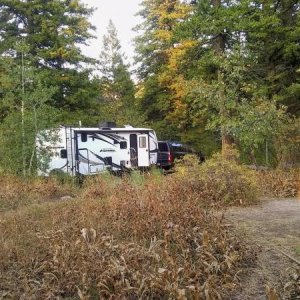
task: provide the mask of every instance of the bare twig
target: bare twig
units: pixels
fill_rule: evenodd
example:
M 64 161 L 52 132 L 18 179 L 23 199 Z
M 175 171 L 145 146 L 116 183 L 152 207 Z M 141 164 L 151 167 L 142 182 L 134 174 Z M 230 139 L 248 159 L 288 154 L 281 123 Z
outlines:
M 299 265 L 300 265 L 300 261 L 291 256 L 285 252 L 279 249 L 275 249 L 293 261 Z

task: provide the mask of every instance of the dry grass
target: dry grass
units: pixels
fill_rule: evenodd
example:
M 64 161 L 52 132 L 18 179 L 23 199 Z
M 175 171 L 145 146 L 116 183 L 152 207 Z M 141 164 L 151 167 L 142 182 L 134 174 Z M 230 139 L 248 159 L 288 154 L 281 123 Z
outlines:
M 69 180 L 68 182 L 62 183 L 59 179 L 55 178 L 30 178 L 24 179 L 20 177 L 8 175 L 0 175 L 0 212 L 19 208 L 30 204 L 47 202 L 52 200 L 56 200 L 66 195 L 74 195 L 77 193 L 77 189 L 73 181 Z
M 2 214 L 0 221 L 1 240 L 0 245 L 0 296 L 12 299 L 94 299 L 222 299 L 230 294 L 238 283 L 239 270 L 253 261 L 253 254 L 227 227 L 222 215 L 207 208 L 207 201 L 202 198 L 199 187 L 187 180 L 181 182 L 176 175 L 165 178 L 154 175 L 135 176 L 114 180 L 109 176 L 89 178 L 77 200 L 52 203 L 35 204 Z
M 257 171 L 258 182 L 260 183 L 261 192 L 264 196 L 277 197 L 293 197 L 300 196 L 300 169 L 296 169 L 286 170 L 279 169 L 277 170 Z
M 259 192 L 258 183 L 264 182 L 263 191 L 264 195 L 284 196 L 294 195 L 299 173 L 292 171 L 288 173 L 253 171 L 217 156 L 200 166 L 195 158 L 187 156 L 178 164 L 174 175 L 162 176 L 158 171 L 142 175 L 136 172 L 121 179 L 108 174 L 87 178 L 80 189 L 68 178 L 29 179 L 25 181 L 15 177 L 5 176 L 0 177 L 0 274 L 0 298 L 15 299 L 189 299 L 220 299 L 229 298 L 231 293 L 239 284 L 240 271 L 254 262 L 255 254 L 227 225 L 220 210 L 231 205 L 248 205 L 256 202 Z M 284 289 L 288 296 L 298 292 L 299 278 L 295 275 Z M 62 200 L 61 196 L 71 195 L 74 200 Z
M 291 300 L 300 298 L 300 268 L 296 269 L 298 270 L 291 270 L 290 275 L 289 281 L 287 282 L 286 283 L 284 287 L 284 299 L 291 299 Z

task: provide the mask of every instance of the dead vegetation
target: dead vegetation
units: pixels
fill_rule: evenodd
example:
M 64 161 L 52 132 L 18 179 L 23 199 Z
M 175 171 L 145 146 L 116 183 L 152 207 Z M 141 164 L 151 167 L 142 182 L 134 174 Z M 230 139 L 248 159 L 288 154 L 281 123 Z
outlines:
M 285 299 L 299 299 L 300 297 L 300 266 L 298 269 L 293 271 L 294 272 L 290 272 L 290 276 L 288 281 L 285 283 L 284 288 L 284 293 Z
M 289 170 L 279 169 L 277 170 L 265 170 L 257 171 L 258 181 L 260 185 L 262 195 L 266 196 L 283 198 L 286 197 L 295 197 L 299 195 L 300 189 L 300 169 L 291 169 Z
M 2 234 L 0 238 L 0 298 L 15 299 L 98 299 L 227 299 L 239 284 L 240 271 L 254 264 L 256 254 L 227 224 L 220 210 L 229 205 L 248 205 L 257 201 L 258 191 L 255 173 L 233 162 L 222 161 L 219 157 L 200 165 L 191 157 L 186 157 L 177 167 L 177 172 L 166 177 L 157 171 L 147 174 L 134 173 L 123 178 L 113 177 L 109 174 L 88 178 L 79 189 L 72 180 L 51 178 L 45 180 L 39 179 L 23 181 L 17 177 L 1 176 L 0 195 L 0 230 Z M 60 199 L 65 195 L 72 195 L 73 201 Z M 294 289 L 294 285 L 290 285 L 290 289 Z
M 0 247 L 0 296 L 10 299 L 16 299 L 22 297 L 26 299 L 91 299 L 96 298 L 113 299 L 224 299 L 238 286 L 238 276 L 240 269 L 253 262 L 254 258 L 252 251 L 228 229 L 222 215 L 208 208 L 208 204 L 199 192 L 200 187 L 189 181 L 180 182 L 177 176 L 164 177 L 157 174 L 134 175 L 121 179 L 114 179 L 109 175 L 91 178 L 85 184 L 77 200 L 30 205 L 14 211 L 10 210 L 1 216 L 0 229 L 2 233 Z
M 211 205 L 227 206 L 238 205 L 249 205 L 257 202 L 259 195 L 259 186 L 256 180 L 256 173 L 252 170 L 250 170 L 244 166 L 240 165 L 234 161 L 224 160 L 220 154 L 216 154 L 213 158 L 200 165 L 197 162 L 197 158 L 192 156 L 186 156 L 178 163 L 176 168 L 177 172 L 174 176 L 177 176 L 179 181 L 183 181 L 185 185 L 190 185 L 197 190 L 198 195 L 201 195 L 201 198 Z
M 22 294 L 26 298 L 47 299 L 74 297 L 78 295 L 82 300 L 95 297 L 136 299 L 140 298 L 161 299 L 208 298 L 213 299 L 222 298 L 230 292 L 238 282 L 236 276 L 240 267 L 248 263 L 251 256 L 246 247 L 224 228 L 222 218 L 203 210 L 196 199 L 171 198 L 163 199 L 150 195 L 142 202 L 138 199 L 133 200 L 131 196 L 115 197 L 106 203 L 100 200 L 79 201 L 75 203 L 64 203 L 57 207 L 53 205 L 41 208 L 37 211 L 27 210 L 18 216 L 8 217 L 1 221 L 1 230 L 4 234 L 2 238 L 0 287 L 3 293 L 12 298 L 19 298 Z
M 78 191 L 77 187 L 72 180 L 68 180 L 67 182 L 63 183 L 58 179 L 54 177 L 48 178 L 30 178 L 24 179 L 20 177 L 2 174 L 0 177 L 0 213 L 8 210 L 15 209 L 32 204 L 42 203 L 50 201 L 56 200 L 66 195 L 76 195 Z

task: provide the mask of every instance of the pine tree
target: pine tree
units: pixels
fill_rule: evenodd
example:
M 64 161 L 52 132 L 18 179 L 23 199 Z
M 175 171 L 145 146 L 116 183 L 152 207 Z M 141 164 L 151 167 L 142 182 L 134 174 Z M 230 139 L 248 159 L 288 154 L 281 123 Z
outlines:
M 183 22 L 189 12 L 189 6 L 177 0 L 166 1 L 160 0 L 152 1 L 146 0 L 141 3 L 143 8 L 138 14 L 144 18 L 144 23 L 137 26 L 136 30 L 143 33 L 136 38 L 136 61 L 139 65 L 137 73 L 141 81 L 139 94 L 140 98 L 140 104 L 144 112 L 146 120 L 153 125 L 162 137 L 167 138 L 174 138 L 178 137 L 178 126 L 179 122 L 175 118 L 171 118 L 172 109 L 176 102 L 178 97 L 182 97 L 184 86 L 182 83 L 182 79 L 178 73 L 176 60 L 181 58 L 181 54 L 182 48 L 178 46 L 174 37 L 174 31 L 179 22 Z
M 266 142 L 276 148 L 277 157 L 277 161 L 284 165 L 288 161 L 296 161 L 297 157 L 296 153 L 300 151 L 299 132 L 299 127 L 300 105 L 300 75 L 299 71 L 300 63 L 299 30 L 300 21 L 299 12 L 299 1 L 289 0 L 280 2 L 272 1 L 256 1 L 251 4 L 251 13 L 245 17 L 242 23 L 247 33 L 247 47 L 256 60 L 252 62 L 251 72 L 256 81 L 259 81 L 258 89 L 265 93 L 267 101 L 276 103 L 277 108 L 284 107 L 286 110 L 285 118 L 287 119 L 283 125 L 277 128 L 273 128 L 272 133 L 266 138 Z
M 117 31 L 112 21 L 110 19 L 107 29 L 107 33 L 103 38 L 103 47 L 100 54 L 99 65 L 99 71 L 101 72 L 100 87 L 102 94 L 102 102 L 101 106 L 102 118 L 109 119 L 114 119 L 120 124 L 129 123 L 134 124 L 138 123 L 135 105 L 135 89 L 134 84 L 130 76 L 129 68 L 124 61 L 126 59 L 123 52 L 122 54 L 120 42 L 117 35 Z
M 276 97 L 276 99 L 279 103 L 287 106 L 288 112 L 300 116 L 300 104 L 299 100 L 300 92 L 299 84 L 300 80 L 299 70 L 300 64 L 299 27 L 300 23 L 299 8 L 300 10 L 299 2 L 295 0 L 279 1 L 278 3 L 275 1 L 256 1 L 252 3 L 251 14 L 244 19 L 243 23 L 244 27 L 247 32 L 247 40 L 248 46 L 251 51 L 256 57 L 256 65 L 253 70 L 259 76 L 265 80 L 265 85 L 269 99 Z
M 190 94 L 184 100 L 186 105 L 184 109 L 189 117 L 196 123 L 205 121 L 207 129 L 219 131 L 222 138 L 223 151 L 234 142 L 243 150 L 251 153 L 263 145 L 266 140 L 274 142 L 274 138 L 278 138 L 279 129 L 286 121 L 287 117 L 278 105 L 278 97 L 275 89 L 281 89 L 278 78 L 270 75 L 270 68 L 280 69 L 280 61 L 273 63 L 271 57 L 280 53 L 278 47 L 279 39 L 273 40 L 282 31 L 287 32 L 279 24 L 283 25 L 272 1 L 263 3 L 246 1 L 229 1 L 225 4 L 219 1 L 198 0 L 195 4 L 193 12 L 187 22 L 181 24 L 178 33 L 182 40 L 191 40 L 196 41 L 196 46 L 186 55 L 186 60 L 190 62 L 191 69 L 184 74 L 190 89 Z M 273 85 L 269 79 L 273 80 L 277 78 L 277 82 Z M 275 46 L 276 52 L 272 51 Z
M 235 89 L 230 90 L 231 82 L 228 77 L 232 70 L 228 72 L 230 66 L 231 54 L 233 58 L 236 46 L 237 48 L 240 35 L 235 30 L 235 23 L 237 3 L 230 1 L 224 3 L 219 0 L 201 0 L 193 5 L 193 11 L 186 23 L 181 25 L 179 32 L 183 44 L 183 40 L 190 40 L 194 41 L 194 48 L 189 52 L 190 58 L 186 57 L 187 61 L 191 59 L 197 61 L 197 63 L 190 63 L 192 69 L 188 72 L 186 72 L 191 94 L 184 99 L 187 103 L 186 110 L 191 112 L 186 115 L 190 115 L 193 123 L 206 123 L 209 119 L 213 119 L 214 128 L 219 130 L 222 147 L 222 151 L 224 155 L 232 148 L 234 141 L 234 133 L 232 132 L 228 121 L 232 119 L 235 108 L 235 101 L 238 101 L 238 96 Z M 233 75 L 230 80 L 234 80 Z
M 148 120 L 152 120 L 157 129 L 165 128 L 164 136 L 169 137 L 167 131 L 175 130 L 176 134 L 185 140 L 194 142 L 203 137 L 213 145 L 217 134 L 225 156 L 234 143 L 245 152 L 252 152 L 262 146 L 268 139 L 274 141 L 287 118 L 284 109 L 279 108 L 279 103 L 286 101 L 280 98 L 297 94 L 297 44 L 295 38 L 297 30 L 298 14 L 294 1 L 289 2 L 292 6 L 284 4 L 289 7 L 289 26 L 283 29 L 284 25 L 282 13 L 273 1 L 265 2 L 242 1 L 198 0 L 189 4 L 181 1 L 144 1 L 140 14 L 145 21 L 137 28 L 144 32 L 137 40 L 136 47 L 138 53 L 137 60 L 140 64 L 138 75 L 142 81 L 139 94 Z M 273 54 L 281 54 L 275 64 L 275 72 L 269 72 Z M 281 53 L 289 54 L 295 64 L 292 66 L 288 60 L 282 59 Z M 269 51 L 277 44 L 281 45 L 275 47 L 277 52 Z M 278 35 L 278 43 L 271 40 Z M 282 44 L 279 37 L 284 37 Z M 287 39 L 288 32 L 292 33 Z M 290 64 L 287 68 L 282 65 Z
M 46 86 L 55 86 L 57 89 L 51 100 L 51 106 L 60 108 L 69 113 L 67 121 L 72 119 L 75 114 L 92 106 L 96 93 L 86 92 L 96 90 L 96 85 L 89 79 L 91 72 L 83 66 L 87 63 L 93 63 L 93 61 L 81 53 L 80 44 L 86 44 L 88 40 L 92 37 L 91 31 L 93 28 L 87 19 L 92 12 L 92 9 L 87 8 L 78 0 L 1 0 L 0 3 L 0 37 L 1 41 L 0 52 L 3 55 L 8 55 L 20 61 L 21 55 L 16 49 L 16 43 L 21 40 L 28 46 L 28 53 L 30 54 L 32 67 L 44 70 L 41 79 Z

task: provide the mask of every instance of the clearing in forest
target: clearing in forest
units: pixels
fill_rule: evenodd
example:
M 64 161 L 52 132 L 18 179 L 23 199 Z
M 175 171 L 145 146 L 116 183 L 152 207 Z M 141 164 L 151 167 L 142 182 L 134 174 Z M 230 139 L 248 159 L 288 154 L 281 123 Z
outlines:
M 237 207 L 228 209 L 227 216 L 239 233 L 245 236 L 257 251 L 257 263 L 243 275 L 241 290 L 236 293 L 233 299 L 241 299 L 245 300 L 250 299 L 266 299 L 266 288 L 276 289 L 276 294 L 285 299 L 293 299 L 291 295 L 287 292 L 288 286 L 284 291 L 284 286 L 290 281 L 289 277 L 297 266 L 296 261 L 300 261 L 300 199 L 265 199 L 258 205 L 250 207 L 244 208 Z

